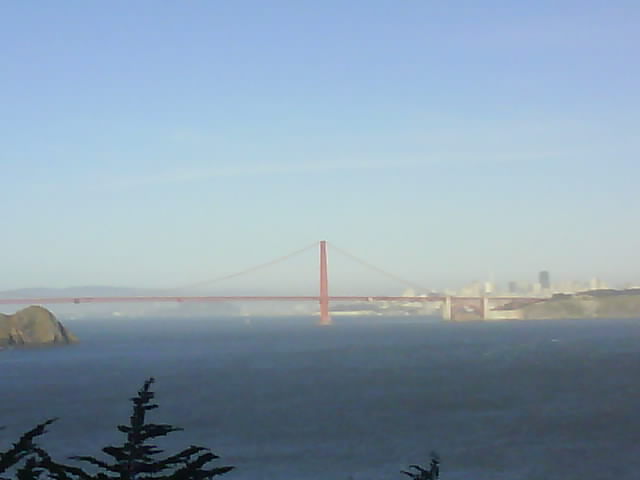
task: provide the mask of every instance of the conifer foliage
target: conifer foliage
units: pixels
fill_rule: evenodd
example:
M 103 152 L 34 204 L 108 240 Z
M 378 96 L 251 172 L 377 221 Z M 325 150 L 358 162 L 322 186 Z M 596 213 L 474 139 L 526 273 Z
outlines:
M 41 463 L 39 460 L 42 450 L 35 442 L 36 438 L 47 432 L 46 427 L 55 421 L 55 419 L 50 419 L 38 425 L 22 435 L 19 439 L 12 447 L 5 451 L 0 451 L 0 480 L 9 480 L 4 476 L 14 470 L 16 471 L 16 478 L 19 480 L 31 480 L 39 477 L 43 471 Z
M 431 455 L 431 460 L 429 468 L 427 470 L 419 465 L 411 465 L 408 467 L 414 470 L 412 471 L 402 471 L 400 472 L 410 477 L 414 480 L 438 480 L 440 476 L 440 459 L 437 453 L 433 452 Z
M 48 467 L 54 477 L 60 480 L 76 478 L 82 480 L 206 480 L 230 471 L 235 467 L 227 466 L 210 467 L 209 463 L 219 458 L 207 448 L 193 445 L 173 455 L 164 456 L 162 450 L 152 443 L 154 439 L 182 429 L 166 424 L 147 423 L 147 412 L 158 408 L 157 404 L 153 403 L 154 393 L 151 389 L 154 379 L 150 378 L 144 384 L 135 397 L 131 398 L 133 405 L 132 414 L 128 425 L 120 425 L 116 428 L 127 436 L 122 444 L 104 447 L 102 451 L 110 457 L 110 461 L 103 461 L 91 456 L 76 456 L 71 459 L 90 464 L 98 470 L 98 474 L 90 474 L 77 467 L 58 465 L 51 462 Z
M 183 429 L 167 424 L 147 423 L 147 413 L 159 407 L 153 401 L 155 395 L 151 388 L 154 382 L 154 378 L 148 378 L 132 400 L 133 406 L 128 425 L 118 425 L 117 429 L 126 436 L 121 445 L 111 445 L 103 448 L 102 452 L 110 458 L 106 462 L 91 456 L 75 456 L 69 458 L 91 466 L 89 472 L 78 466 L 65 465 L 55 462 L 45 450 L 36 443 L 36 438 L 47 432 L 47 427 L 57 419 L 47 420 L 24 434 L 7 451 L 0 451 L 0 480 L 40 480 L 44 478 L 54 480 L 209 480 L 213 477 L 227 473 L 235 468 L 231 466 L 211 466 L 211 462 L 220 458 L 207 448 L 193 445 L 173 455 L 166 456 L 161 448 L 153 443 L 155 439 Z M 440 457 L 433 452 L 429 468 L 424 468 L 418 465 L 409 465 L 410 470 L 401 472 L 415 480 L 440 480 Z

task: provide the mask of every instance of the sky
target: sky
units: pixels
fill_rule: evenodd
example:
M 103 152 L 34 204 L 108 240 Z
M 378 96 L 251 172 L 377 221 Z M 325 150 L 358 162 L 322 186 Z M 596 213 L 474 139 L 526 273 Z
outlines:
M 550 270 L 553 280 L 600 277 L 610 282 L 640 282 L 637 248 L 640 244 L 639 195 L 640 65 L 638 61 L 640 6 L 636 1 L 486 1 L 308 0 L 163 1 L 10 0 L 0 3 L 0 208 L 1 289 L 47 286 L 108 285 L 169 288 L 217 278 L 270 260 L 323 239 L 383 269 L 430 288 L 444 288 L 483 279 L 535 281 L 538 270 Z M 237 281 L 237 289 L 284 294 L 317 288 L 317 251 L 311 250 L 270 271 Z M 330 251 L 330 279 L 337 295 L 375 286 L 395 294 L 404 287 Z

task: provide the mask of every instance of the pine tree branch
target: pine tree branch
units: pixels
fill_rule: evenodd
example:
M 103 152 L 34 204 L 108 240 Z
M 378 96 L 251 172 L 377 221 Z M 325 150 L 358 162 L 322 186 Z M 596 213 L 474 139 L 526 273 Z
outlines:
M 113 465 L 110 465 L 102 461 L 90 456 L 72 456 L 68 459 L 76 460 L 82 462 L 88 463 L 108 471 L 115 473 L 119 473 L 120 469 Z
M 118 425 L 116 429 L 127 437 L 121 445 L 111 445 L 103 448 L 102 452 L 111 458 L 106 462 L 90 456 L 75 456 L 69 458 L 95 466 L 99 471 L 92 475 L 79 468 L 58 465 L 52 463 L 53 480 L 206 480 L 230 471 L 235 467 L 225 466 L 214 468 L 207 468 L 208 464 L 219 457 L 203 447 L 193 445 L 173 455 L 160 459 L 164 451 L 150 441 L 183 429 L 167 424 L 146 423 L 146 412 L 159 408 L 153 401 L 155 394 L 151 389 L 155 379 L 151 378 L 146 381 L 135 397 L 131 398 L 132 408 L 128 425 Z
M 16 443 L 6 452 L 0 452 L 0 474 L 6 472 L 11 468 L 15 466 L 28 456 L 32 455 L 37 447 L 35 439 L 47 432 L 47 427 L 57 420 L 57 417 L 46 421 L 38 425 L 22 435 Z

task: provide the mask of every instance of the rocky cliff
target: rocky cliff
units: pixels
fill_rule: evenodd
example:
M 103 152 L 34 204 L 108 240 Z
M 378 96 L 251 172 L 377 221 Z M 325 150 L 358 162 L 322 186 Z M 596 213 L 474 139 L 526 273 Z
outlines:
M 30 306 L 12 315 L 8 315 L 0 314 L 0 347 L 7 346 L 30 346 L 64 344 L 76 343 L 79 340 L 61 324 L 50 311 L 42 307 L 36 306 Z

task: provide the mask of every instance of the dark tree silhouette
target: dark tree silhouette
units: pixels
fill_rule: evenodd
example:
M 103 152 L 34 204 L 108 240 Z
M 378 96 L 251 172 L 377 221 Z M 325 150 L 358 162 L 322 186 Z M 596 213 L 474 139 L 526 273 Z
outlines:
M 220 458 L 207 448 L 193 445 L 173 455 L 161 456 L 165 452 L 150 442 L 154 439 L 182 429 L 168 424 L 146 423 L 146 413 L 159 407 L 153 401 L 155 394 L 151 389 L 154 379 L 150 377 L 131 400 L 133 404 L 129 425 L 118 425 L 117 429 L 127 436 L 123 444 L 104 447 L 102 451 L 112 460 L 103 461 L 91 456 L 75 456 L 70 459 L 90 464 L 92 468 L 89 473 L 80 467 L 61 464 L 54 461 L 45 450 L 38 446 L 35 439 L 47 432 L 47 427 L 57 419 L 50 419 L 22 435 L 18 441 L 8 450 L 0 453 L 0 480 L 38 480 L 45 474 L 47 479 L 60 480 L 209 480 L 213 477 L 227 473 L 236 468 L 232 466 L 211 467 L 209 463 Z M 410 471 L 400 471 L 414 480 L 438 480 L 440 476 L 440 457 L 433 451 L 429 468 L 425 469 L 419 465 L 409 465 Z M 13 479 L 1 476 L 10 472 L 15 472 Z
M 166 424 L 146 423 L 146 413 L 159 407 L 153 403 L 154 393 L 150 389 L 155 379 L 150 377 L 132 400 L 134 408 L 128 425 L 120 425 L 116 428 L 127 436 L 123 444 L 104 447 L 102 451 L 112 459 L 108 461 L 103 461 L 91 456 L 75 456 L 69 458 L 93 465 L 97 473 L 89 473 L 78 467 L 58 464 L 48 458 L 43 462 L 50 475 L 58 480 L 205 480 L 231 471 L 234 467 L 230 466 L 211 467 L 207 465 L 219 457 L 206 448 L 193 445 L 171 456 L 160 456 L 164 452 L 150 441 L 154 439 L 182 429 Z
M 410 477 L 415 480 L 438 480 L 440 475 L 440 458 L 437 453 L 433 452 L 431 455 L 431 460 L 429 469 L 426 469 L 418 465 L 412 465 L 408 466 L 415 471 L 402 471 L 400 472 Z
M 10 449 L 0 453 L 0 480 L 9 480 L 2 476 L 15 469 L 18 480 L 30 480 L 38 478 L 43 472 L 43 468 L 40 459 L 40 452 L 44 452 L 35 442 L 36 438 L 47 432 L 46 428 L 57 419 L 50 419 L 38 425 L 29 431 L 23 434 L 19 439 Z

